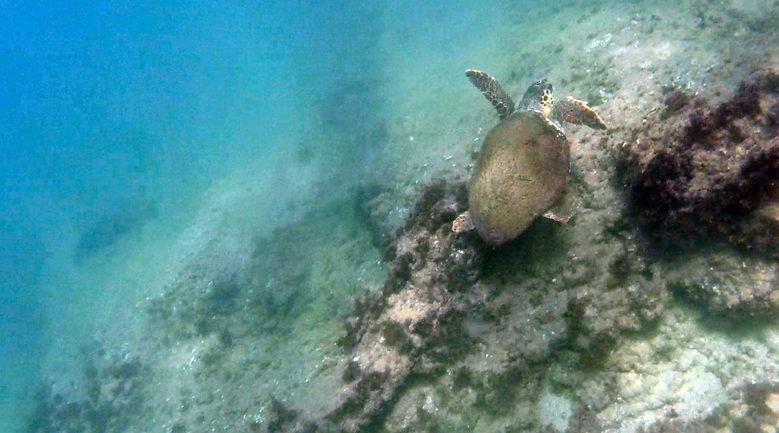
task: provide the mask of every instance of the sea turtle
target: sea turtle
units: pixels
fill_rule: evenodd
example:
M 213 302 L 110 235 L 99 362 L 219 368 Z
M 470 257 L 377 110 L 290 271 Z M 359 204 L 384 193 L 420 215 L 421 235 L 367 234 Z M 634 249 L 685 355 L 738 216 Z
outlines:
M 513 101 L 496 80 L 487 73 L 468 69 L 465 74 L 493 105 L 501 120 L 486 136 L 473 173 L 468 185 L 469 210 L 457 217 L 453 224 L 452 231 L 459 232 L 476 229 L 480 236 L 493 245 L 500 245 L 515 238 L 526 229 L 537 216 L 541 215 L 562 222 L 569 218 L 550 209 L 560 202 L 567 188 L 570 162 L 570 146 L 559 121 L 586 125 L 594 129 L 606 129 L 606 125 L 598 115 L 582 101 L 568 97 L 554 105 L 553 86 L 545 79 L 533 83 L 526 91 L 516 110 Z

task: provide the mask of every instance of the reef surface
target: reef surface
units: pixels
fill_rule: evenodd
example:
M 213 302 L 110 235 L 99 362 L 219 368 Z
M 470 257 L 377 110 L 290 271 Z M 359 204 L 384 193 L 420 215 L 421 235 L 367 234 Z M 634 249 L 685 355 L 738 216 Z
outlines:
M 86 368 L 66 376 L 53 369 L 41 390 L 31 432 L 65 431 L 268 432 L 386 431 L 572 432 L 757 431 L 776 427 L 779 412 L 776 242 L 777 206 L 777 4 L 765 10 L 753 3 L 696 1 L 688 3 L 562 4 L 528 14 L 521 7 L 507 11 L 505 31 L 458 58 L 439 53 L 440 47 L 411 46 L 431 65 L 441 66 L 440 80 L 426 80 L 423 93 L 416 74 L 386 74 L 381 86 L 368 86 L 372 101 L 386 111 L 380 121 L 359 123 L 359 131 L 339 98 L 324 101 L 326 123 L 311 128 L 276 190 L 306 183 L 283 200 L 267 190 L 254 189 L 251 176 L 209 190 L 210 200 L 175 244 L 160 276 L 135 305 L 143 332 L 127 338 L 114 322 L 80 351 Z M 564 225 L 538 218 L 519 238 L 494 250 L 472 233 L 452 234 L 451 221 L 467 207 L 466 182 L 485 132 L 496 123 L 495 115 L 461 75 L 467 66 L 490 70 L 513 96 L 543 76 L 556 83 L 558 95 L 584 95 L 612 128 L 602 135 L 569 127 L 573 219 Z M 393 68 L 416 71 L 418 58 L 396 55 Z M 352 85 L 345 100 L 360 99 L 367 87 Z M 402 29 L 387 29 L 387 45 L 403 38 Z M 356 169 L 345 156 L 355 154 L 370 168 Z M 273 213 L 260 197 L 272 197 Z

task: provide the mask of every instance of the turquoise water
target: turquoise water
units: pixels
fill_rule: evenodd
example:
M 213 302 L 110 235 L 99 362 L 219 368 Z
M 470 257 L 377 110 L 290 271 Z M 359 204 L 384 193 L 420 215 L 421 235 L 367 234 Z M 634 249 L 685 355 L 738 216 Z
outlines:
M 380 239 L 402 226 L 423 186 L 442 173 L 466 174 L 488 128 L 496 122 L 489 106 L 463 76 L 466 68 L 490 70 L 512 94 L 520 95 L 531 81 L 547 76 L 557 83 L 559 99 L 570 93 L 589 99 L 617 131 L 596 140 L 590 130 L 571 129 L 577 192 L 589 194 L 579 224 L 561 235 L 547 236 L 548 226 L 535 226 L 526 238 L 540 243 L 535 250 L 525 244 L 492 261 L 500 276 L 485 276 L 476 288 L 493 287 L 487 299 L 524 284 L 563 293 L 560 281 L 598 279 L 608 254 L 589 244 L 590 234 L 611 230 L 622 205 L 604 164 L 619 141 L 661 102 L 661 86 L 674 84 L 709 96 L 711 87 L 734 88 L 753 60 L 746 50 L 775 46 L 776 31 L 760 24 L 766 2 L 735 2 L 705 20 L 706 1 L 680 7 L 664 2 L 612 2 L 350 1 L 171 2 L 11 1 L 0 2 L 0 77 L 4 84 L 0 93 L 0 432 L 103 431 L 253 431 L 266 421 L 276 398 L 313 410 L 339 388 L 344 351 L 336 345 L 357 296 L 380 293 L 389 260 Z M 453 431 L 506 431 L 529 411 L 527 402 L 540 398 L 537 418 L 563 432 L 573 407 L 569 388 L 549 378 L 568 368 L 566 354 L 549 357 L 549 373 L 531 387 L 536 397 L 513 395 L 515 406 L 503 412 L 458 395 L 446 410 L 468 412 Z M 681 301 L 646 341 L 683 333 L 712 351 L 729 345 L 726 336 L 697 322 Z M 652 403 L 663 399 L 645 390 L 627 410 L 619 399 L 598 409 L 604 428 L 623 432 L 654 419 Z M 775 328 L 767 325 L 765 338 L 744 339 L 763 370 L 734 366 L 730 383 L 771 375 Z M 693 420 L 706 410 L 695 407 L 695 392 L 720 405 L 724 387 L 704 388 L 693 380 L 690 393 L 679 392 L 679 412 Z M 488 351 L 510 337 L 493 333 L 483 319 L 468 316 L 464 324 Z M 662 375 L 665 355 L 650 368 L 614 361 L 613 370 Z M 611 377 L 607 366 L 593 388 L 633 389 L 628 379 Z M 397 407 L 430 406 L 412 383 Z M 621 342 L 634 359 L 644 357 L 632 333 Z M 502 361 L 474 361 L 478 371 L 489 371 Z M 528 301 L 535 308 L 542 303 L 559 304 L 540 295 Z M 719 369 L 689 360 L 693 372 Z M 542 243 L 549 238 L 571 248 L 550 248 Z M 568 260 L 577 265 L 593 269 L 566 271 Z M 775 259 L 769 260 L 761 275 L 771 274 Z M 536 251 L 551 257 L 525 260 Z M 383 429 L 404 416 L 395 412 Z M 775 64 L 777 52 L 764 55 Z M 502 323 L 501 330 L 522 326 Z
M 35 389 L 45 352 L 70 332 L 80 333 L 86 322 L 62 327 L 65 320 L 89 321 L 88 300 L 101 288 L 76 285 L 73 266 L 111 252 L 119 240 L 136 233 L 150 220 L 172 226 L 187 210 L 186 203 L 234 166 L 261 157 L 272 149 L 290 145 L 284 132 L 321 89 L 322 81 L 309 79 L 315 73 L 327 74 L 335 64 L 334 55 L 321 48 L 326 42 L 321 36 L 334 30 L 305 16 L 300 8 L 276 4 L 179 3 L 42 2 L 3 2 L 1 6 L 3 48 L 2 132 L 3 182 L 0 197 L 2 220 L 2 342 L 2 432 L 20 425 Z
M 73 353 L 89 341 L 97 306 L 94 297 L 109 296 L 94 281 L 107 279 L 88 272 L 110 272 L 97 263 L 127 247 L 127 238 L 142 236 L 142 230 L 179 231 L 209 185 L 227 174 L 273 153 L 297 153 L 311 123 L 328 114 L 320 108 L 326 99 L 336 97 L 325 109 L 346 111 L 324 119 L 343 129 L 353 118 L 371 121 L 380 115 L 382 102 L 370 94 L 385 65 L 377 40 L 391 21 L 382 19 L 384 5 L 358 2 L 186 2 L 121 4 L 113 2 L 9 2 L 0 5 L 4 89 L 2 93 L 2 186 L 0 190 L 2 293 L 0 328 L 2 339 L 0 414 L 0 431 L 20 430 L 42 377 L 41 369 L 78 368 L 59 361 L 48 364 L 53 352 Z M 449 32 L 440 22 L 454 15 L 460 27 L 470 28 L 466 14 L 451 5 L 433 5 L 426 10 L 411 2 L 392 6 L 407 37 L 426 31 L 440 44 Z M 368 151 L 347 142 L 329 158 L 366 161 Z M 337 99 L 342 80 L 368 83 L 347 99 Z

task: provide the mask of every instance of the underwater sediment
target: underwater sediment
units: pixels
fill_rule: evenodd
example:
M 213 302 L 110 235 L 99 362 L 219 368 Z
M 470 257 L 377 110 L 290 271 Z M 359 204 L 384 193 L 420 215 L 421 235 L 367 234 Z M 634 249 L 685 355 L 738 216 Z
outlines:
M 622 147 L 622 177 L 628 188 L 628 198 L 637 221 L 660 253 L 668 257 L 667 276 L 674 287 L 706 305 L 715 312 L 752 315 L 776 314 L 779 310 L 779 293 L 776 289 L 778 279 L 776 260 L 779 249 L 779 76 L 773 71 L 762 71 L 742 82 L 733 96 L 718 104 L 687 94 L 677 88 L 667 88 L 663 109 L 650 114 L 641 127 L 634 129 Z

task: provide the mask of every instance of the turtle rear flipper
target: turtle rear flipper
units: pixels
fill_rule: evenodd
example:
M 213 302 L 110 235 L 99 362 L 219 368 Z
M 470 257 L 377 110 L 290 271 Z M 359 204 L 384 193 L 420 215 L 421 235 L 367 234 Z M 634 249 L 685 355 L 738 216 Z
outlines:
M 580 125 L 585 125 L 591 128 L 601 130 L 607 129 L 606 125 L 597 113 L 587 106 L 585 102 L 576 99 L 570 96 L 557 103 L 554 108 L 556 120 L 558 120 Z
M 542 214 L 543 217 L 557 222 L 565 225 L 576 213 L 581 204 L 580 200 L 571 188 L 567 188 L 561 199 Z
M 515 105 L 512 99 L 492 76 L 485 72 L 468 69 L 466 75 L 472 84 L 480 90 L 486 98 L 491 103 L 498 113 L 501 120 L 509 116 L 515 109 Z
M 555 212 L 550 209 L 542 214 L 543 217 L 552 220 L 561 224 L 566 224 L 574 214 L 560 214 Z
M 475 230 L 475 225 L 471 217 L 470 213 L 467 211 L 461 214 L 453 221 L 452 230 L 455 233 L 461 233 L 466 231 Z

